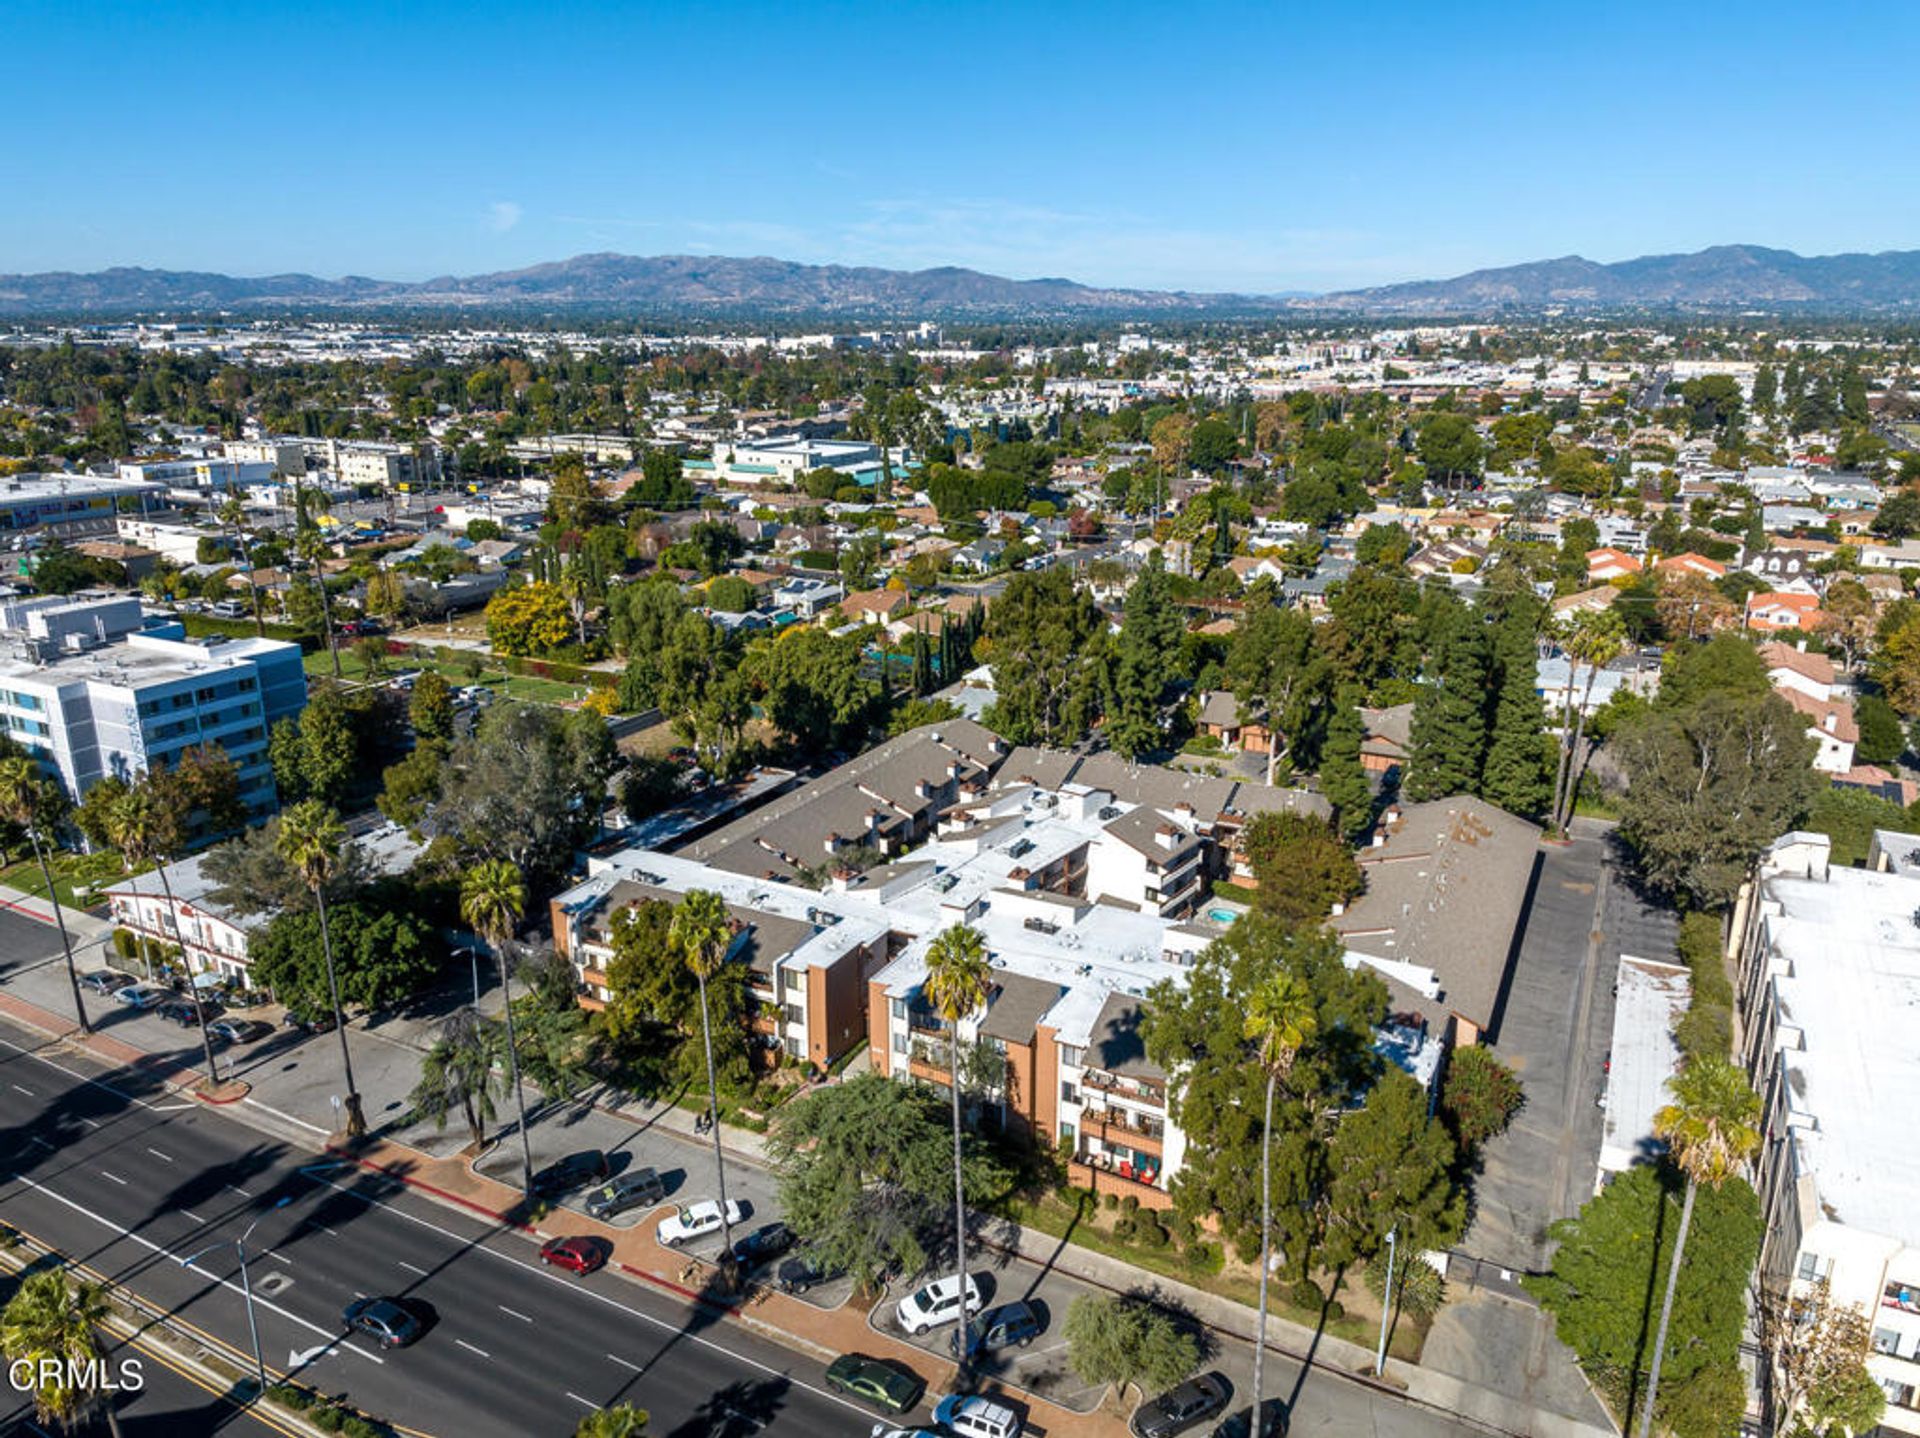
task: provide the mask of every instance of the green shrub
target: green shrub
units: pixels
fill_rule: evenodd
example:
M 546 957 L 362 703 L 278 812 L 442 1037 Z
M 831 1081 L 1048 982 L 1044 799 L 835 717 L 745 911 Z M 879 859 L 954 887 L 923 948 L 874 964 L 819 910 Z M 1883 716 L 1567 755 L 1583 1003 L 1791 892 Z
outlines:
M 346 1416 L 339 1407 L 329 1404 L 312 1409 L 309 1420 L 324 1433 L 339 1433 L 344 1426 Z
M 272 1401 L 297 1412 L 303 1412 L 312 1407 L 317 1398 L 311 1391 L 296 1384 L 282 1382 L 269 1387 L 266 1396 Z
M 1328 1322 L 1336 1322 L 1345 1318 L 1346 1312 L 1343 1305 L 1337 1298 L 1327 1304 L 1325 1311 L 1325 1316 Z
M 1325 1296 L 1317 1285 L 1310 1279 L 1301 1279 L 1292 1286 L 1289 1295 L 1291 1301 L 1295 1307 L 1304 1310 L 1319 1311 L 1325 1300 Z
M 125 928 L 118 928 L 113 931 L 112 941 L 116 954 L 124 961 L 132 961 L 138 953 L 138 937 Z
M 1111 1191 L 1102 1196 L 1101 1202 L 1103 1207 L 1110 1211 L 1119 1208 L 1119 1196 Z
M 1140 1200 L 1136 1195 L 1128 1194 L 1121 1199 L 1120 1204 L 1121 1209 L 1129 1215 L 1136 1214 L 1140 1208 Z

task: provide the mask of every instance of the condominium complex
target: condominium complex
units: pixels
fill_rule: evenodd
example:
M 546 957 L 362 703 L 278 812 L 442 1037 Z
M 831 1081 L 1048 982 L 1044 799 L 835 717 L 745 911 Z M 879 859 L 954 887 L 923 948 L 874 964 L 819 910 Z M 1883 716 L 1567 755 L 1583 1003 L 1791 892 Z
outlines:
M 0 728 L 57 775 L 75 799 L 108 774 L 128 778 L 174 762 L 187 747 L 211 743 L 228 751 L 239 769 L 242 799 L 255 814 L 270 811 L 277 802 L 268 754 L 268 733 L 275 721 L 298 714 L 306 703 L 306 681 L 298 645 L 256 638 L 191 642 L 172 631 L 142 632 L 139 605 L 129 599 L 75 605 L 41 601 L 12 606 L 0 618 L 10 637 L 12 653 L 0 658 Z
M 346 485 L 372 485 L 385 489 L 406 490 L 431 487 L 441 479 L 441 466 L 437 449 L 431 445 L 411 446 L 369 443 L 350 443 L 328 440 L 325 452 L 326 467 L 339 483 Z
M 1920 1046 L 1914 1041 L 1920 1006 L 1920 841 L 1911 835 L 1878 832 L 1865 870 L 1834 866 L 1824 834 L 1790 833 L 1769 848 L 1754 874 L 1737 921 L 1739 1053 L 1763 1102 L 1764 1143 L 1755 1176 L 1767 1225 L 1759 1274 L 1771 1289 L 1796 1294 L 1824 1279 L 1832 1302 L 1863 1310 L 1872 1329 L 1869 1369 L 1888 1395 L 1883 1429 L 1920 1435 L 1920 1160 L 1911 1105 L 1920 1093 Z
M 732 959 L 750 965 L 757 1043 L 822 1069 L 864 1044 L 866 1065 L 907 1082 L 948 1083 L 947 1026 L 924 999 L 927 948 L 942 931 L 962 923 L 980 933 L 995 977 L 986 1005 L 958 1021 L 958 1039 L 972 1059 L 981 1122 L 1069 1147 L 1074 1181 L 1165 1207 L 1185 1143 L 1169 1116 L 1167 1075 L 1148 1058 L 1138 1034 L 1141 1006 L 1155 983 L 1179 980 L 1241 910 L 1208 897 L 1231 861 L 1228 845 L 1251 814 L 1282 806 L 1316 812 L 1315 795 L 1056 751 L 1012 747 L 977 724 L 958 719 L 908 733 L 675 853 L 633 850 L 590 863 L 590 878 L 553 900 L 555 944 L 573 960 L 587 1006 L 607 1002 L 614 916 L 625 906 L 706 890 L 720 894 L 735 924 Z M 1431 1084 L 1455 1018 L 1448 1001 L 1453 978 L 1422 965 L 1411 930 L 1405 952 L 1348 955 L 1387 980 L 1394 1018 L 1377 1037 L 1381 1054 Z M 1483 878 L 1472 858 L 1448 855 L 1442 866 L 1462 908 L 1478 904 L 1491 950 L 1503 964 L 1526 888 Z

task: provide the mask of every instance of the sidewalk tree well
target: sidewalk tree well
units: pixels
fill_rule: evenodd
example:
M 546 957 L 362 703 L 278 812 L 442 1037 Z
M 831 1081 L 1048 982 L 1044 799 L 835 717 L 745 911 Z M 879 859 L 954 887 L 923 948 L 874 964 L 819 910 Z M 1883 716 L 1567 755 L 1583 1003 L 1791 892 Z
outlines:
M 1143 1297 L 1084 1293 L 1069 1305 L 1063 1328 L 1069 1366 L 1084 1382 L 1111 1386 L 1121 1396 L 1130 1386 L 1145 1393 L 1162 1391 L 1179 1383 L 1197 1370 L 1204 1356 L 1199 1338 L 1175 1318 Z
M 845 1270 L 866 1288 L 890 1271 L 917 1273 L 931 1262 L 951 1215 L 953 1174 L 948 1117 L 937 1094 L 865 1072 L 842 1083 L 808 1092 L 779 1111 L 766 1146 L 779 1183 L 782 1214 L 825 1268 Z M 963 1163 L 968 1201 L 977 1206 L 1004 1191 L 1010 1177 L 987 1146 L 970 1133 L 963 1138 Z

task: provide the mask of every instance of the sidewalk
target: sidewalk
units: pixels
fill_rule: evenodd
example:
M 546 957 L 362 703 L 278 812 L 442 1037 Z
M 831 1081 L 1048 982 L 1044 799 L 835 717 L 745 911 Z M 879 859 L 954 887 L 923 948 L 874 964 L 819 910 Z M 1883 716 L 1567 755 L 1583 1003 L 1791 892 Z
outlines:
M 327 1152 L 397 1178 L 452 1206 L 540 1237 L 589 1236 L 611 1245 L 613 1263 L 636 1279 L 713 1309 L 823 1361 L 854 1350 L 895 1360 L 917 1371 L 937 1396 L 954 1377 L 955 1365 L 868 1324 L 868 1306 L 850 1302 L 831 1312 L 789 1295 L 761 1290 L 741 1305 L 717 1291 L 712 1267 L 659 1245 L 652 1237 L 663 1212 L 627 1228 L 600 1223 L 566 1207 L 547 1208 L 533 1225 L 518 1188 L 475 1171 L 459 1151 L 465 1136 L 450 1130 L 441 1138 L 415 1130 L 402 1142 L 390 1130 L 349 1152 L 327 1142 Z M 1492 1432 L 1538 1438 L 1614 1438 L 1613 1431 L 1540 1409 L 1430 1369 L 1390 1358 L 1383 1378 L 1372 1376 L 1372 1351 L 1279 1318 L 1268 1319 L 1268 1351 L 1377 1394 L 1383 1400 L 1423 1407 Z M 1216 1334 L 1250 1346 L 1256 1324 L 1255 1311 L 1236 1301 L 1134 1268 L 1124 1262 L 1012 1224 L 995 1224 L 996 1247 L 1043 1271 L 1114 1293 L 1157 1288 L 1193 1313 Z M 172 1087 L 191 1089 L 201 1076 L 197 1068 L 105 1034 L 80 1036 L 69 1018 L 10 992 L 0 992 L 0 1013 Z M 636 1133 L 669 1135 L 704 1150 L 711 1140 L 694 1134 L 694 1112 L 661 1103 L 585 1106 L 542 1103 L 528 1130 L 535 1137 L 550 1123 L 570 1126 L 598 1114 L 598 1124 L 616 1123 Z M 1078 1414 L 1025 1391 L 1014 1390 L 1044 1431 L 1119 1438 L 1126 1420 L 1110 1398 L 1093 1415 Z M 763 1136 L 729 1127 L 723 1135 L 730 1163 L 743 1165 L 742 1186 L 770 1188 Z M 318 1147 L 326 1112 L 290 1113 L 256 1099 L 229 1111 L 259 1125 L 270 1115 L 309 1131 L 298 1142 Z M 418 1053 L 428 1026 L 390 1021 L 372 1031 L 356 1024 L 351 1032 L 393 1052 Z M 583 1131 L 566 1140 L 576 1147 L 592 1135 Z M 272 1086 L 268 1098 L 289 1101 Z M 496 1143 L 494 1160 L 508 1149 Z

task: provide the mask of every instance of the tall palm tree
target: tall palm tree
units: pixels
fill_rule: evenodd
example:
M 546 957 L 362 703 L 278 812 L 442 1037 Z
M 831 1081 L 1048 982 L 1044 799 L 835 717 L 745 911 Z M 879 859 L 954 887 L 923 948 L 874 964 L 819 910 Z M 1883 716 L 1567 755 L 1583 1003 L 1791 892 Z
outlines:
M 51 832 L 64 799 L 64 793 L 41 773 L 35 761 L 21 754 L 0 761 L 0 816 L 14 823 L 26 833 L 46 884 L 68 972 L 79 1030 L 83 1033 L 92 1032 L 81 995 L 71 942 L 50 870 L 43 839 L 51 840 Z
M 961 1297 L 956 1319 L 958 1364 L 963 1374 L 968 1365 L 966 1334 L 970 1319 L 966 1303 L 966 1212 L 962 1150 L 962 1114 L 959 1021 L 984 1006 L 993 983 L 983 935 L 967 925 L 955 924 L 935 936 L 928 949 L 924 996 L 947 1027 L 949 1048 L 955 1212 L 956 1277 Z
M 293 547 L 296 556 L 311 565 L 320 600 L 326 641 L 331 659 L 334 679 L 343 677 L 331 612 L 331 600 L 325 583 L 324 564 L 328 551 L 325 535 L 313 512 L 327 510 L 329 503 L 324 491 L 306 491 L 296 488 L 296 528 Z
M 41 1360 L 55 1359 L 63 1376 L 52 1382 L 37 1382 L 32 1394 L 36 1418 L 71 1430 L 98 1414 L 104 1417 L 110 1434 L 118 1438 L 120 1429 L 111 1391 L 89 1390 L 74 1385 L 64 1376 L 86 1363 L 105 1358 L 99 1332 L 109 1314 L 102 1288 L 90 1285 L 71 1286 L 64 1271 L 46 1270 L 24 1278 L 0 1315 L 0 1346 L 11 1363 L 28 1363 L 30 1372 L 38 1374 Z
M 523 1192 L 531 1194 L 533 1169 L 524 1092 L 519 1062 L 509 979 L 508 949 L 517 923 L 524 912 L 525 889 L 519 868 L 505 859 L 490 859 L 477 864 L 463 877 L 460 902 L 462 917 L 476 933 L 483 937 L 495 953 L 503 996 L 510 1075 L 514 1090 L 523 1158 Z
M 1569 664 L 1568 684 L 1563 710 L 1561 751 L 1556 776 L 1551 829 L 1563 835 L 1570 820 L 1581 776 L 1579 753 L 1594 685 L 1601 668 L 1618 657 L 1628 645 L 1623 619 L 1611 610 L 1579 614 L 1559 638 Z M 1586 687 L 1576 716 L 1572 713 L 1574 676 L 1580 663 L 1587 665 Z
M 1257 1337 L 1254 1357 L 1252 1413 L 1261 1414 L 1270 1269 L 1271 1209 L 1271 1140 L 1276 1089 L 1288 1081 L 1299 1052 L 1317 1032 L 1317 1011 L 1307 985 L 1295 974 L 1277 970 L 1248 997 L 1243 1032 L 1256 1048 L 1259 1063 L 1266 1075 L 1261 1161 L 1261 1247 Z M 1265 1438 L 1265 1434 L 1253 1434 L 1250 1438 Z
M 346 1133 L 349 1138 L 361 1138 L 366 1132 L 366 1123 L 360 1095 L 354 1077 L 331 942 L 325 888 L 339 870 L 346 832 L 336 812 L 322 800 L 310 799 L 288 808 L 280 817 L 275 843 L 280 854 L 299 874 L 314 895 L 320 929 L 331 1010 L 342 1056 Z
M 182 963 L 191 978 L 191 967 L 167 868 L 170 859 L 182 845 L 180 820 L 155 796 L 148 781 L 127 790 L 114 804 L 109 817 L 109 836 L 130 866 L 153 862 Z M 208 1026 L 206 1007 L 194 994 L 193 999 L 203 1043 L 209 1085 L 217 1085 L 221 1080 Z
M 245 525 L 245 510 L 238 497 L 230 493 L 218 512 L 218 518 L 232 533 L 246 569 L 252 612 L 258 636 L 264 636 L 264 621 L 260 592 L 251 555 L 251 544 Z
M 675 908 L 669 931 L 670 941 L 696 977 L 698 983 L 709 1102 L 708 1116 L 713 1143 L 723 1234 L 723 1271 L 732 1274 L 732 1248 L 723 1150 L 717 1108 L 717 1084 L 707 992 L 707 981 L 721 969 L 733 942 L 733 927 L 723 899 L 713 891 L 695 890 L 688 892 Z
M 411 1098 L 414 1111 L 443 1128 L 449 1115 L 458 1109 L 467 1124 L 471 1150 L 477 1155 L 485 1143 L 486 1124 L 496 1118 L 495 1100 L 499 1082 L 497 1066 L 500 1044 L 497 1030 L 471 1005 L 455 1010 L 442 1025 L 438 1037 L 422 1061 L 421 1076 Z
M 1662 1363 L 1677 1285 L 1698 1189 L 1702 1182 L 1716 1189 L 1750 1161 L 1760 1148 L 1760 1100 L 1739 1068 L 1723 1056 L 1707 1055 L 1692 1059 L 1668 1084 L 1674 1102 L 1655 1113 L 1654 1133 L 1668 1143 L 1670 1158 L 1687 1179 L 1683 1207 L 1663 1300 L 1640 1427 L 1640 1438 L 1650 1438 Z

